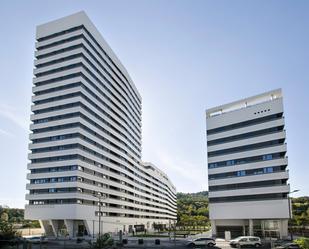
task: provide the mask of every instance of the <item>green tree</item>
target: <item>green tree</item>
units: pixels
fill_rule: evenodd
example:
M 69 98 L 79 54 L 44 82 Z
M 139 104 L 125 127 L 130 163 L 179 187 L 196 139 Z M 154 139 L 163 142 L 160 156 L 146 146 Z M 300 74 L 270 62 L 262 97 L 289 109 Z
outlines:
M 191 226 L 195 228 L 202 226 L 208 226 L 209 224 L 208 196 L 208 192 L 204 191 L 205 192 L 191 193 L 186 194 L 184 193 L 177 193 L 177 217 L 178 225 L 187 227 Z
M 19 235 L 16 230 L 17 229 L 14 229 L 13 225 L 6 221 L 2 220 L 0 220 L 0 240 L 9 240 L 14 238 Z
M 197 211 L 197 215 L 208 217 L 209 215 L 209 211 L 207 207 L 200 207 Z
M 295 244 L 296 242 L 300 247 L 302 249 L 309 249 L 309 238 L 299 238 L 295 240 Z
M 293 216 L 291 221 L 290 222 L 291 225 L 300 227 L 307 226 L 309 225 L 309 197 L 299 197 L 297 198 L 292 198 L 292 206 Z
M 2 212 L 1 216 L 1 220 L 7 222 L 8 222 L 9 218 L 8 214 L 6 212 Z

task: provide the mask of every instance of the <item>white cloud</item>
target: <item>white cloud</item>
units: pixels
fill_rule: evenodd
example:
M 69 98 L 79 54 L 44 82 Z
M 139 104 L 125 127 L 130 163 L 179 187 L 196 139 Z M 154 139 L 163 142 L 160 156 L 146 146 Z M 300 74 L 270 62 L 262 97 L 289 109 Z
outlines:
M 9 136 L 7 137 L 12 137 L 15 136 L 11 133 L 0 128 L 0 135 Z
M 9 120 L 24 130 L 27 131 L 29 130 L 29 125 L 28 118 L 27 120 L 25 113 L 21 114 L 21 111 L 13 107 L 6 104 L 0 104 L 0 116 L 1 116 L 6 119 Z

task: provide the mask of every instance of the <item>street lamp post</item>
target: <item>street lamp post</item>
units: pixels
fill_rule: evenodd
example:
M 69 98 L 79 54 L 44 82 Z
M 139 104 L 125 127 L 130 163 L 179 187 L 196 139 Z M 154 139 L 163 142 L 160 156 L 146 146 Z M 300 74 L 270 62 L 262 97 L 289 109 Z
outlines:
M 169 218 L 169 242 L 171 239 L 171 220 Z
M 174 220 L 174 245 L 176 242 L 176 220 Z
M 98 201 L 99 209 L 99 239 L 101 236 L 101 197 L 99 197 L 99 203 Z
M 96 194 L 98 195 L 93 195 L 98 198 L 99 212 L 98 217 L 99 215 L 99 239 L 101 236 L 101 213 L 102 215 L 101 208 L 101 200 L 107 199 L 107 198 L 104 194 L 102 197 L 101 193 Z
M 291 200 L 290 198 L 290 194 L 298 192 L 300 190 L 294 190 L 288 193 L 288 202 L 289 216 L 289 220 L 290 222 L 292 218 L 291 207 L 291 203 L 290 205 Z M 292 242 L 293 240 L 293 231 L 292 226 L 290 230 L 290 236 Z

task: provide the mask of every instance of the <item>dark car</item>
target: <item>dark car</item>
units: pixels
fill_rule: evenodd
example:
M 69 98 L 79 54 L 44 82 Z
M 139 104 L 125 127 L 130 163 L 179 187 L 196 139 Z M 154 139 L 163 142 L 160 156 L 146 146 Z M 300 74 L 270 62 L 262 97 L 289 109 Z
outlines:
M 212 238 L 202 237 L 197 238 L 188 240 L 186 245 L 190 247 L 201 246 L 203 246 L 214 247 L 216 244 L 215 240 Z

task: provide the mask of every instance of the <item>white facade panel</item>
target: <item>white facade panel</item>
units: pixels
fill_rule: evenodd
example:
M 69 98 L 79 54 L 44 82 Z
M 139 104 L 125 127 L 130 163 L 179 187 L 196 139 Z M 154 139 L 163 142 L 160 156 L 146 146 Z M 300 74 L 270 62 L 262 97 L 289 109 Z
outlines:
M 208 204 L 211 210 L 210 215 L 210 219 L 218 220 L 231 219 L 280 219 L 284 218 L 286 219 L 289 217 L 288 212 L 288 202 L 285 198 L 284 200 L 276 200 L 260 201 L 244 202 L 224 203 L 220 203 Z
M 287 145 L 285 144 L 281 144 L 283 145 L 274 146 L 267 148 L 257 149 L 244 152 L 240 152 L 221 156 L 209 157 L 208 159 L 208 163 L 210 163 L 224 161 L 237 158 L 241 158 L 252 157 L 262 155 L 270 154 L 275 153 L 286 152 L 287 150 Z
M 269 121 L 265 123 L 262 123 L 254 125 L 244 127 L 231 130 L 225 131 L 219 133 L 207 135 L 207 141 L 210 141 L 218 139 L 247 133 L 261 130 L 269 128 L 276 127 L 284 126 L 284 119 L 276 119 L 278 120 Z
M 209 198 L 218 197 L 224 197 L 248 195 L 268 194 L 273 193 L 280 193 L 285 192 L 285 193 L 289 192 L 289 185 L 285 185 L 283 186 L 261 187 L 245 189 L 230 190 L 222 191 L 214 191 L 209 193 Z
M 250 176 L 238 177 L 233 177 L 225 179 L 214 180 L 210 180 L 209 182 L 209 186 L 222 185 L 240 183 L 244 183 L 248 182 L 261 181 L 271 180 L 280 179 L 287 179 L 289 178 L 289 174 L 288 171 L 283 171 L 285 172 L 272 173 L 266 174 L 262 174 Z
M 269 160 L 261 162 L 250 163 L 237 165 L 221 167 L 216 168 L 208 169 L 208 174 L 216 174 L 228 172 L 232 171 L 243 170 L 255 169 L 269 167 L 273 166 L 286 165 L 288 164 L 288 159 L 286 158 L 280 158 L 282 159 Z
M 226 149 L 242 146 L 260 143 L 274 140 L 281 139 L 285 139 L 286 135 L 285 131 L 280 131 L 282 132 L 278 132 L 270 134 L 260 136 L 252 138 L 244 139 L 233 142 L 229 142 L 222 144 L 212 146 L 208 146 L 208 152 L 209 152 Z

